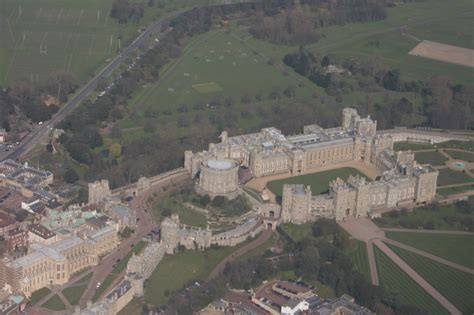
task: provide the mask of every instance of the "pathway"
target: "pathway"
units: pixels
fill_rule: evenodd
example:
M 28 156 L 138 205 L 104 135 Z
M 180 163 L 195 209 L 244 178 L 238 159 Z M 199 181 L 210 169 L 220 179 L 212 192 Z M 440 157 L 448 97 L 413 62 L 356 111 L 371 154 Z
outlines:
M 474 270 L 470 268 L 455 263 L 434 255 L 418 249 L 400 242 L 390 239 L 386 238 L 382 240 L 385 243 L 391 244 L 396 246 L 407 251 L 409 251 L 418 255 L 428 258 L 432 260 L 448 266 L 470 274 L 474 274 Z
M 474 270 L 459 265 L 409 246 L 386 238 L 384 231 L 408 231 L 405 229 L 381 229 L 368 218 L 363 218 L 359 219 L 351 219 L 339 222 L 339 225 L 348 232 L 355 238 L 367 243 L 368 258 L 372 284 L 378 285 L 379 281 L 375 257 L 373 249 L 374 244 L 395 263 L 400 268 L 407 274 L 439 303 L 452 314 L 462 314 L 459 310 L 437 290 L 432 286 L 404 261 L 389 248 L 384 242 L 391 243 L 402 248 L 433 260 L 463 271 L 473 274 Z M 438 232 L 445 233 L 460 233 L 464 234 L 464 232 L 448 231 L 434 231 L 434 233 Z M 410 232 L 418 232 L 426 230 L 408 230 Z M 432 233 L 431 229 L 428 233 Z
M 269 240 L 273 233 L 273 230 L 267 229 L 262 232 L 256 239 L 238 249 L 226 257 L 217 264 L 208 276 L 207 281 L 211 280 L 223 272 L 225 265 L 229 262 L 231 262 L 237 258 L 255 249 L 262 245 Z
M 407 274 L 417 283 L 439 303 L 452 314 L 462 314 L 455 306 L 433 287 L 422 277 L 404 261 L 397 255 L 380 239 L 376 239 L 372 242 L 385 254 L 399 267 Z

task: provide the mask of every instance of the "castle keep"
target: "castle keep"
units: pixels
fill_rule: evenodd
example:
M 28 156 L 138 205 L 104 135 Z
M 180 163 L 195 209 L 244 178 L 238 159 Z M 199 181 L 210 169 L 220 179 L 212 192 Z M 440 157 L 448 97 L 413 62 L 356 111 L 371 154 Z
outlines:
M 373 210 L 395 207 L 404 202 L 426 203 L 432 201 L 435 196 L 438 172 L 430 166 L 424 167 L 417 164 L 412 152 L 393 152 L 394 138 L 391 133 L 377 133 L 377 123 L 369 117 L 363 118 L 353 108 L 344 108 L 342 115 L 342 123 L 340 127 L 324 129 L 316 124 L 304 126 L 302 134 L 286 136 L 279 130 L 273 127 L 263 129 L 258 133 L 229 137 L 226 131 L 221 132 L 221 143 L 211 143 L 207 151 L 197 152 L 186 151 L 184 166 L 193 178 L 196 178 L 198 192 L 207 193 L 212 197 L 222 195 L 232 198 L 237 188 L 237 170 L 238 166 L 248 169 L 252 177 L 256 178 L 280 174 L 297 175 L 310 172 L 318 167 L 353 161 L 365 163 L 374 168 L 383 175 L 378 180 L 371 182 L 361 176 L 351 176 L 345 181 L 339 178 L 331 182 L 329 193 L 312 197 L 311 189 L 302 185 L 284 185 L 280 221 L 285 222 L 302 223 L 322 217 L 330 217 L 340 221 L 346 217 L 357 217 L 366 216 Z

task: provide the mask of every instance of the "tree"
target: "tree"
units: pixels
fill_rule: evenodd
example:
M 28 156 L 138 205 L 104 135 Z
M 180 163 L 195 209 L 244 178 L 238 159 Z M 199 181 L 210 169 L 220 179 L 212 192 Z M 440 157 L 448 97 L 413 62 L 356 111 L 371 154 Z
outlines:
M 147 133 L 154 133 L 156 131 L 156 127 L 155 122 L 153 119 L 146 119 L 144 123 L 144 132 Z
M 78 179 L 79 181 L 79 177 L 78 175 L 73 168 L 68 168 L 65 172 L 63 177 L 64 181 L 71 184 L 77 182 Z
M 313 245 L 308 245 L 302 250 L 298 258 L 298 264 L 299 269 L 304 277 L 311 280 L 315 280 L 317 279 L 320 267 L 320 256 L 319 251 L 317 247 Z
M 115 143 L 111 145 L 109 149 L 110 154 L 115 158 L 119 158 L 121 156 L 122 148 L 120 144 L 116 143 Z

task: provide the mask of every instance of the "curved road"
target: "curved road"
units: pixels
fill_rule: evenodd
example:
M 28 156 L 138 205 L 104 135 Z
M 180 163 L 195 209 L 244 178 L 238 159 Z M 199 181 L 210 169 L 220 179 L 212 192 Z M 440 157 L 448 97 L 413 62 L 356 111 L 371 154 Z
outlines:
M 156 21 L 148 27 L 127 47 L 101 70 L 72 97 L 49 121 L 31 131 L 31 132 L 16 148 L 6 154 L 2 158 L 0 155 L 0 161 L 7 159 L 17 159 L 28 152 L 45 137 L 48 135 L 50 128 L 54 128 L 82 102 L 97 86 L 100 80 L 108 76 L 115 70 L 141 45 L 146 41 L 153 32 L 159 31 L 166 21 L 179 15 L 187 10 L 181 10 L 167 15 Z

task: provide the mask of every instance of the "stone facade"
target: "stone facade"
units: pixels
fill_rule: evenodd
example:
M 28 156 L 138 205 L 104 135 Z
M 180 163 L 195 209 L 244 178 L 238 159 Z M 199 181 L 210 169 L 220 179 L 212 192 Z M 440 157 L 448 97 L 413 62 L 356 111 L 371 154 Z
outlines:
M 195 250 L 201 250 L 209 247 L 214 244 L 220 246 L 234 246 L 246 240 L 249 236 L 253 237 L 259 233 L 263 228 L 264 226 L 259 216 L 253 216 L 231 230 L 213 235 L 212 230 L 192 227 L 180 226 L 179 217 L 176 213 L 170 217 L 164 219 L 161 223 L 161 240 L 165 248 L 166 254 L 174 254 L 179 245 L 183 245 L 186 249 Z
M 208 160 L 201 163 L 198 187 L 200 192 L 210 195 L 212 198 L 216 196 L 226 196 L 231 198 L 237 195 L 236 193 L 238 189 L 238 164 L 232 160 Z
M 284 187 L 280 221 L 300 224 L 319 217 L 331 217 L 341 220 L 348 216 L 353 217 L 367 216 L 371 210 L 379 208 L 393 208 L 404 202 L 426 203 L 434 200 L 438 172 L 431 167 L 422 167 L 416 163 L 413 152 L 393 152 L 393 140 L 407 140 L 406 132 L 377 132 L 377 122 L 368 117 L 362 118 L 354 108 L 344 108 L 341 127 L 324 129 L 317 125 L 304 126 L 302 134 L 285 136 L 276 128 L 264 128 L 258 133 L 229 137 L 226 131 L 221 134 L 221 143 L 209 145 L 209 150 L 195 153 L 189 151 L 185 152 L 185 167 L 192 177 L 197 178 L 199 188 L 206 182 L 208 163 L 217 159 L 227 161 L 232 160 L 238 165 L 249 169 L 253 177 L 261 177 L 279 174 L 298 175 L 326 165 L 332 165 L 343 162 L 358 161 L 371 165 L 384 176 L 379 180 L 370 183 L 361 177 L 351 177 L 347 182 L 339 179 L 331 183 L 330 193 L 312 197 L 310 188 L 299 185 L 288 185 Z M 437 134 L 432 141 L 437 142 L 447 138 Z M 423 133 L 415 137 L 428 141 L 429 136 Z
M 106 200 L 110 198 L 111 196 L 111 191 L 109 187 L 109 181 L 107 180 L 100 180 L 102 181 L 97 181 L 88 184 L 88 203 L 91 204 L 97 204 Z
M 94 265 L 98 263 L 99 257 L 115 249 L 118 243 L 118 238 L 117 233 L 111 226 L 106 228 L 88 233 L 81 236 L 74 236 L 49 245 L 38 243 L 30 244 L 29 254 L 15 260 L 11 260 L 4 258 L 0 263 L 0 286 L 13 292 L 22 293 L 28 296 L 33 292 L 46 286 L 64 284 L 68 282 L 72 274 Z

